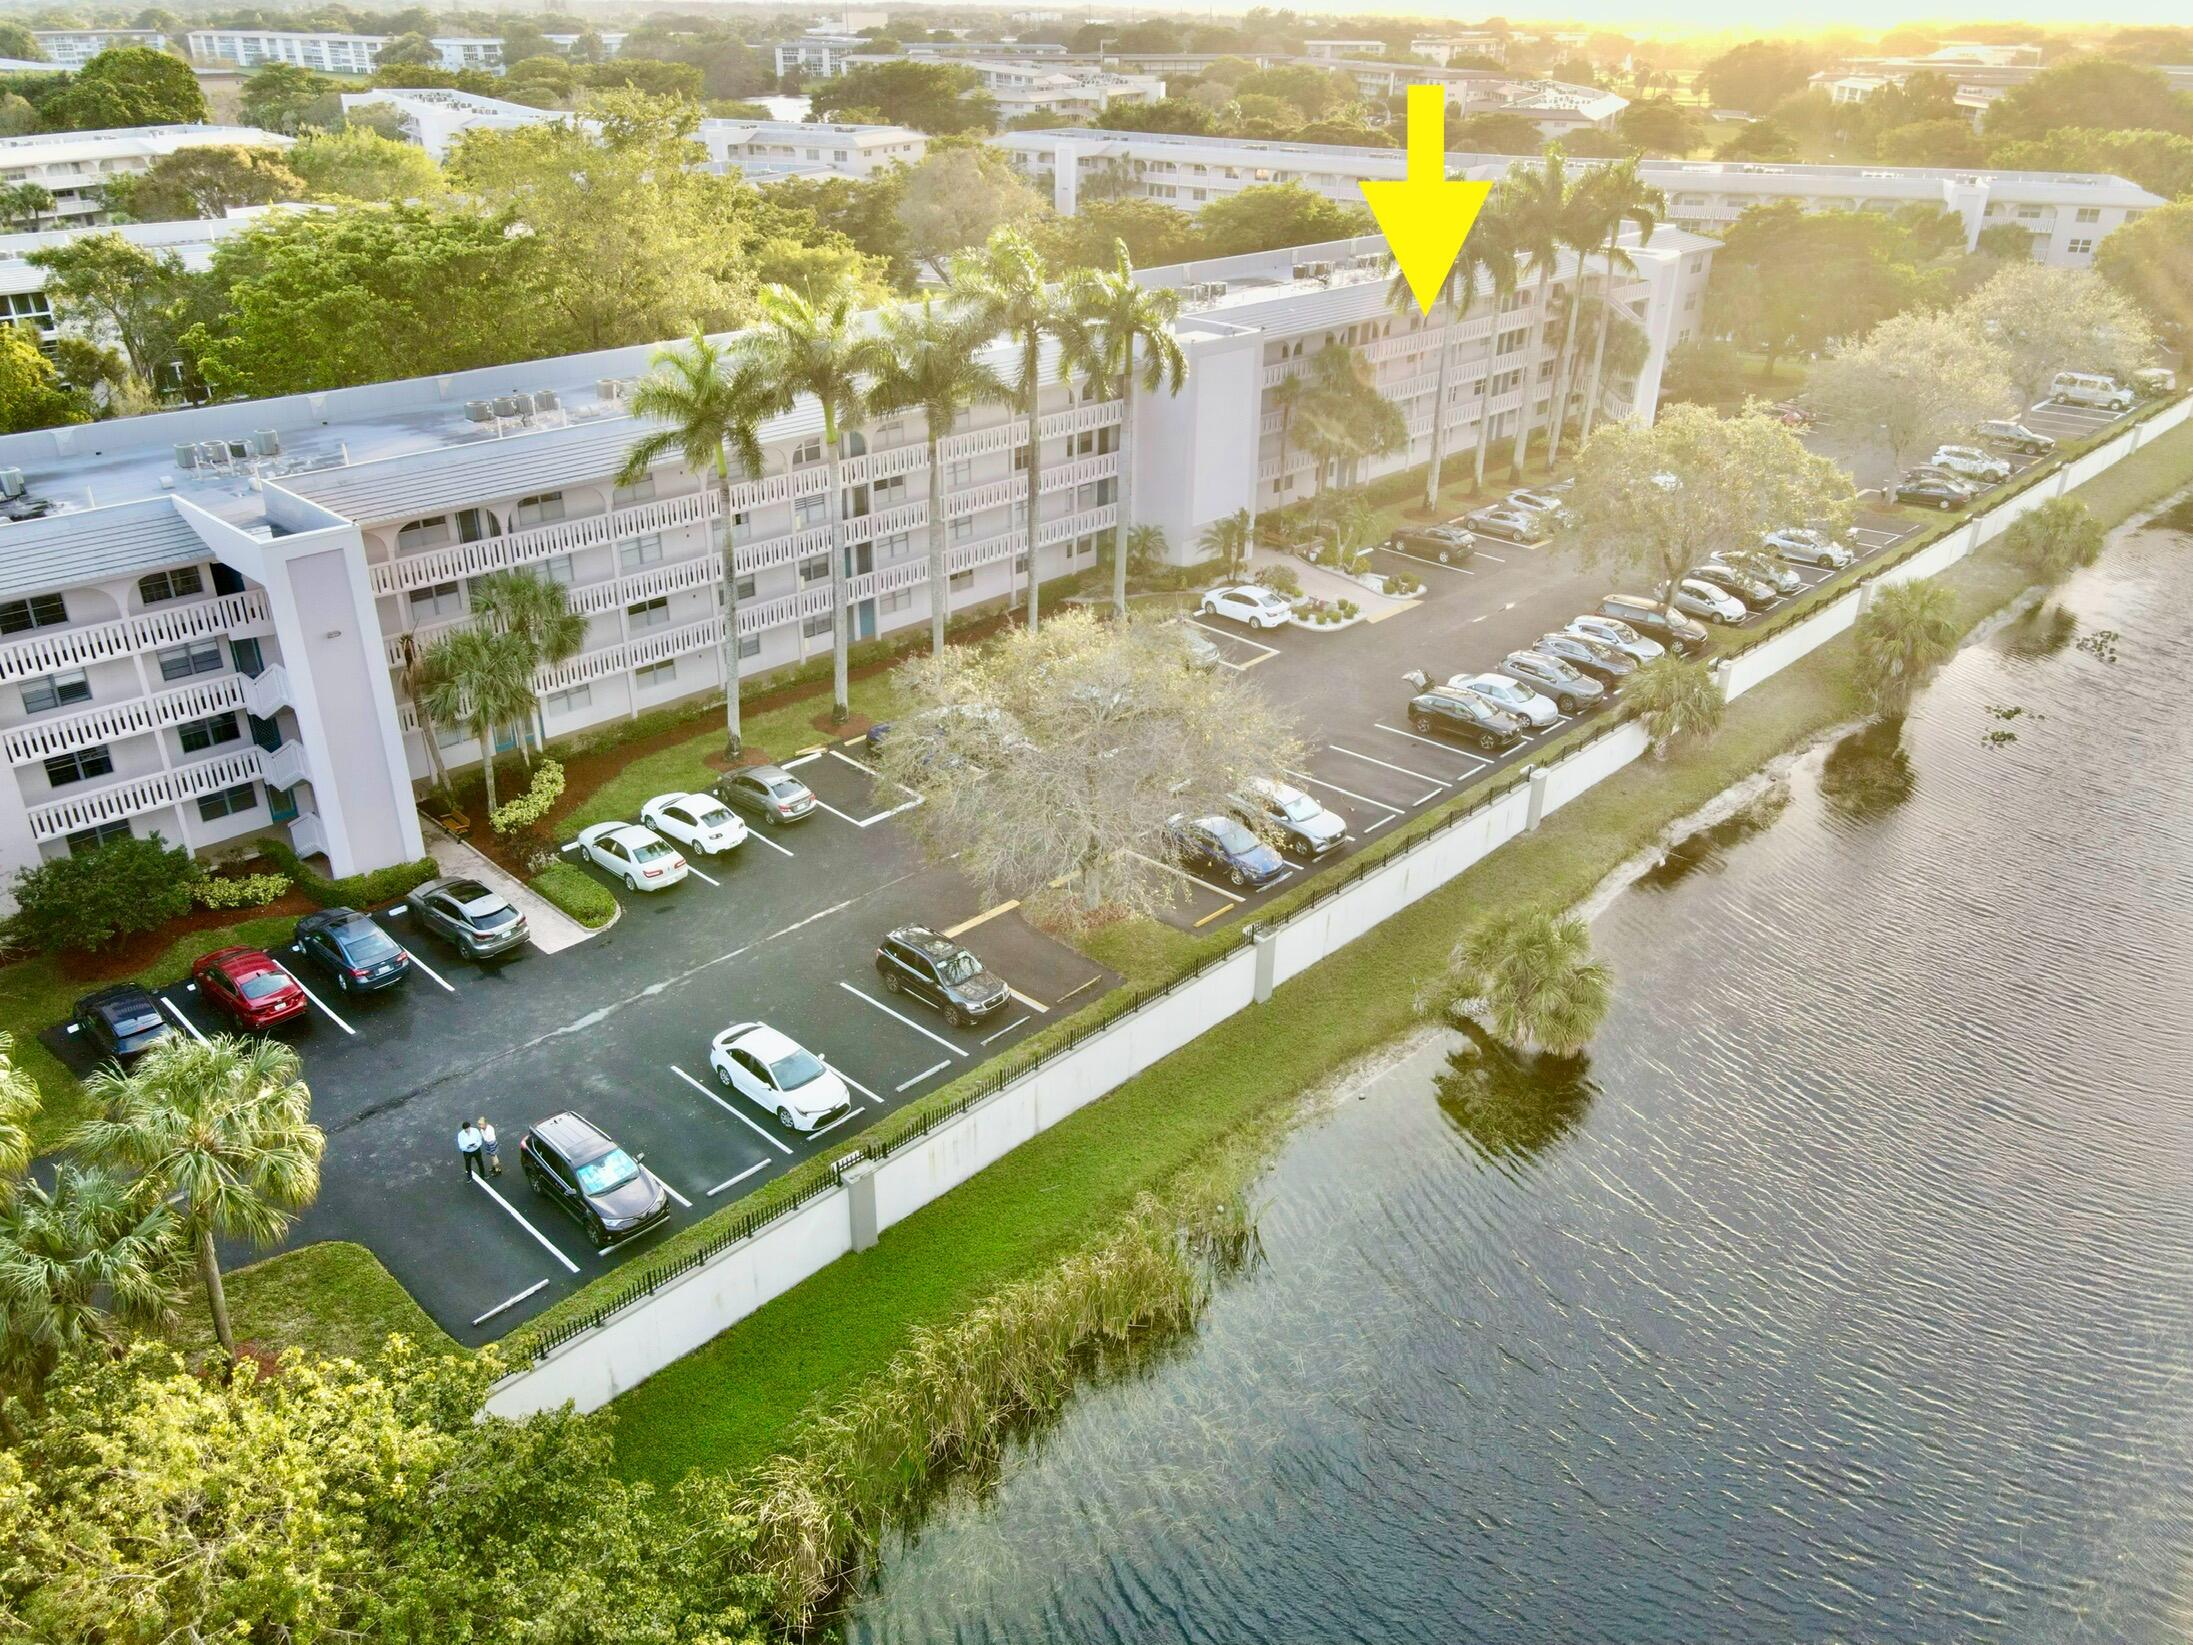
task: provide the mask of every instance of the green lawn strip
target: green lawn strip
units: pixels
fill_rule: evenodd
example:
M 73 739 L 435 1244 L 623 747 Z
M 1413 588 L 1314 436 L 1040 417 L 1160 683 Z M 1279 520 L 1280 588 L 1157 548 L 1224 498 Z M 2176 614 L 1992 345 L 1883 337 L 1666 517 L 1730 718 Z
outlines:
M 2193 419 L 2187 420 L 2075 490 L 2105 529 L 2117 526 L 2137 512 L 2168 497 L 2193 477 Z
M 66 977 L 54 958 L 41 955 L 0 968 L 0 1020 L 16 1035 L 13 1059 L 39 1085 L 43 1107 L 33 1126 L 34 1145 L 42 1152 L 57 1145 L 66 1131 L 90 1114 L 79 1083 L 36 1038 L 43 1029 L 66 1020 L 81 996 L 117 982 L 134 982 L 150 987 L 178 981 L 196 956 L 225 946 L 240 945 L 272 949 L 288 943 L 294 923 L 294 915 L 247 917 L 232 925 L 200 928 L 179 935 L 154 961 L 129 976 L 92 982 Z
M 574 863 L 558 860 L 528 881 L 530 888 L 587 928 L 597 929 L 608 924 L 615 915 L 618 906 L 611 892 Z
M 350 1241 L 327 1241 L 300 1248 L 227 1273 L 224 1286 L 236 1336 L 274 1351 L 297 1345 L 328 1356 L 366 1358 L 394 1333 L 435 1352 L 461 1351 L 366 1248 Z M 213 1349 L 215 1340 L 203 1293 L 193 1271 L 184 1277 L 189 1288 L 174 1341 L 189 1354 Z

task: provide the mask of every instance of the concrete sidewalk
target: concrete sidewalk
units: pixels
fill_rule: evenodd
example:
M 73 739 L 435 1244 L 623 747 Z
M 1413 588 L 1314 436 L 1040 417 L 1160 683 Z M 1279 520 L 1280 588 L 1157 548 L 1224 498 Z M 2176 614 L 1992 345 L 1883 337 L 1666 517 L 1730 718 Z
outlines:
M 1342 599 L 1353 600 L 1368 622 L 1377 622 L 1406 610 L 1416 609 L 1420 602 L 1377 594 L 1354 579 L 1330 568 L 1316 565 L 1292 556 L 1272 556 L 1272 562 L 1289 566 L 1298 577 L 1304 595 L 1336 603 Z
M 587 929 L 469 844 L 450 835 L 431 818 L 421 814 L 421 828 L 428 851 L 444 875 L 474 878 L 499 893 L 526 917 L 532 946 L 543 953 L 555 953 L 584 941 L 600 932 Z M 613 919 L 599 929 L 604 931 L 617 922 Z

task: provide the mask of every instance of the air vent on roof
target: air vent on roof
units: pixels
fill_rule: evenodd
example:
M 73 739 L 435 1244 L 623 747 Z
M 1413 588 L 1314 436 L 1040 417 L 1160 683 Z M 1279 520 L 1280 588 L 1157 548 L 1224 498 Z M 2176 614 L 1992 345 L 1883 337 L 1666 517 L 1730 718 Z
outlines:
M 1303 280 L 1330 281 L 1334 271 L 1334 264 L 1328 260 L 1295 264 L 1294 273 L 1296 278 Z
M 526 396 L 506 395 L 496 397 L 492 402 L 492 408 L 497 418 L 519 418 L 530 414 L 531 408 L 530 398 Z
M 604 401 L 613 402 L 621 400 L 626 396 L 629 384 L 624 380 L 611 378 L 597 380 L 596 387 L 597 396 Z
M 174 461 L 179 470 L 194 470 L 198 465 L 198 449 L 194 443 L 176 443 L 173 448 Z
M 560 400 L 556 392 L 550 388 L 534 391 L 532 398 L 535 413 L 550 412 L 560 409 Z
M 274 430 L 258 430 L 251 436 L 251 446 L 255 455 L 266 458 L 278 456 L 281 452 L 281 443 L 279 433 Z
M 465 406 L 465 413 L 469 421 L 477 423 L 491 423 L 496 421 L 496 412 L 488 400 L 468 400 Z
M 22 497 L 26 494 L 27 486 L 23 471 L 18 468 L 0 469 L 0 498 L 13 499 Z

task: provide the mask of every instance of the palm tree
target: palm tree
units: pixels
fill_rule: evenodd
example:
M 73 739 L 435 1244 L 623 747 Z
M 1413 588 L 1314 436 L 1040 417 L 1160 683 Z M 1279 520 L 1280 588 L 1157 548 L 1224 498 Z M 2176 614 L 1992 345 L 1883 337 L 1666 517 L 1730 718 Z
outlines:
M 64 1355 L 89 1344 L 115 1341 L 128 1330 L 161 1328 L 172 1321 L 177 1298 L 173 1280 L 177 1215 L 161 1196 L 145 1194 L 110 1172 L 66 1162 L 57 1165 L 50 1187 L 34 1178 L 17 1183 L 0 1201 L 0 1380 L 34 1396 Z
M 1592 958 L 1589 928 L 1581 918 L 1540 909 L 1521 909 L 1491 916 L 1477 926 L 1457 949 L 1452 962 L 1493 1033 L 1520 1049 L 1538 1048 L 1557 1056 L 1572 1056 L 1589 1044 L 1611 1003 L 1611 973 Z
M 136 1172 L 149 1192 L 174 1205 L 184 1237 L 194 1250 L 218 1341 L 233 1358 L 234 1342 L 217 1255 L 216 1239 L 247 1239 L 264 1247 L 280 1240 L 298 1211 L 317 1197 L 325 1136 L 310 1120 L 311 1097 L 294 1050 L 276 1040 L 222 1035 L 209 1040 L 169 1039 L 126 1073 L 109 1066 L 89 1077 L 87 1090 L 104 1112 L 78 1129 L 72 1143 L 85 1158 Z
M 1133 527 L 1126 535 L 1126 554 L 1130 569 L 1141 569 L 1165 559 L 1169 551 L 1169 540 L 1163 528 L 1154 524 L 1141 524 Z
M 436 789 L 447 802 L 451 792 L 447 771 L 442 757 L 436 724 L 423 699 L 426 680 L 424 656 L 413 633 L 406 631 L 400 638 L 402 657 L 400 676 L 405 696 L 411 706 L 424 742 L 431 774 Z
M 1547 288 L 1576 227 L 1571 186 L 1562 149 L 1555 143 L 1536 167 L 1520 162 L 1512 167 L 1505 195 L 1505 213 L 1524 272 L 1535 277 L 1531 332 L 1534 344 L 1529 351 L 1512 457 L 1512 475 L 1519 480 L 1527 460 L 1533 399 L 1544 347 Z
M 1615 324 L 1614 284 L 1618 274 L 1634 272 L 1636 264 L 1617 244 L 1623 224 L 1635 225 L 1642 240 L 1651 238 L 1666 202 L 1663 192 L 1642 180 L 1636 155 L 1603 167 L 1589 182 L 1588 188 L 1604 234 L 1605 277 L 1600 291 L 1601 321 L 1583 405 L 1579 439 L 1589 436 L 1598 408 L 1608 337 Z
M 1451 371 L 1458 334 L 1474 304 L 1479 273 L 1491 273 L 1494 256 L 1507 276 L 1504 286 L 1495 273 L 1490 284 L 1497 297 L 1513 289 L 1514 254 L 1506 243 L 1506 228 L 1489 208 L 1479 215 L 1442 287 L 1441 297 L 1446 307 L 1446 319 L 1439 343 L 1424 506 L 1427 513 L 1437 512 Z M 1389 308 L 1404 314 L 1418 307 L 1407 281 L 1397 273 L 1388 290 Z
M 1512 224 L 1501 201 L 1482 211 L 1462 247 L 1458 263 L 1467 267 L 1468 290 L 1463 294 L 1462 314 L 1466 314 L 1483 278 L 1485 293 L 1496 311 L 1519 284 L 1518 254 Z M 1473 489 L 1483 492 L 1493 417 L 1491 406 L 1493 369 L 1496 362 L 1492 341 L 1488 338 L 1486 372 L 1481 385 L 1474 462 Z
M 1282 378 L 1272 389 L 1267 397 L 1268 403 L 1279 416 L 1277 467 L 1278 476 L 1284 476 L 1296 416 L 1309 389 L 1308 379 L 1303 373 L 1296 372 Z
M 1656 756 L 1664 757 L 1673 743 L 1686 737 L 1709 737 L 1720 725 L 1726 706 L 1720 686 L 1703 660 L 1686 660 L 1670 654 L 1646 663 L 1625 686 L 1623 695 L 1641 718 Z
M 1297 441 L 1318 460 L 1312 497 L 1322 499 L 1329 471 L 1333 463 L 1402 449 L 1407 441 L 1406 421 L 1398 407 L 1374 386 L 1368 365 L 1346 344 L 1326 344 L 1312 360 L 1308 385 L 1294 410 L 1301 423 Z
M 1955 653 L 1960 635 L 1955 619 L 1955 601 L 1949 590 L 1937 581 L 1922 579 L 1874 589 L 1869 603 L 1855 625 L 1861 688 L 1877 709 L 1894 710 L 1906 703 L 1924 674 Z
M 26 1169 L 33 1153 L 31 1125 L 41 1106 L 40 1095 L 34 1080 L 13 1062 L 14 1035 L 0 1030 L 0 1185 L 12 1180 Z
M 1206 558 L 1220 558 L 1229 578 L 1238 575 L 1250 552 L 1253 530 L 1249 510 L 1242 508 L 1209 523 L 1199 535 L 1198 545 Z
M 2052 499 L 2020 517 L 2005 534 L 2002 547 L 2007 554 L 2052 584 L 2073 570 L 2095 563 L 2106 542 L 2101 524 L 2079 498 L 2066 496 Z
M 1566 289 L 1562 339 L 1553 378 L 1553 393 L 1550 404 L 1548 463 L 1557 463 L 1565 429 L 1565 417 L 1575 370 L 1575 348 L 1580 322 L 1586 306 L 1584 285 L 1588 255 L 1598 247 L 1603 233 L 1599 199 L 1594 189 L 1598 176 L 1596 170 L 1570 180 L 1560 218 L 1560 239 L 1563 249 L 1575 253 L 1575 276 Z
M 1186 378 L 1186 357 L 1171 329 L 1182 299 L 1178 291 L 1168 288 L 1149 289 L 1137 281 L 1124 241 L 1115 241 L 1115 265 L 1110 271 L 1076 268 L 1064 281 L 1063 301 L 1078 323 L 1089 365 L 1121 404 L 1113 585 L 1115 614 L 1126 615 L 1127 545 L 1131 519 L 1130 490 L 1133 465 L 1131 398 L 1138 380 L 1144 392 L 1178 394 Z
M 634 443 L 618 476 L 619 485 L 634 485 L 661 459 L 675 453 L 694 473 L 712 473 L 717 493 L 724 614 L 720 659 L 726 694 L 726 755 L 735 759 L 742 749 L 739 680 L 738 585 L 733 536 L 731 494 L 734 463 L 749 479 L 760 475 L 764 458 L 758 432 L 765 420 L 787 408 L 791 401 L 752 349 L 716 344 L 698 332 L 689 342 L 660 349 L 652 356 L 650 373 L 634 386 L 628 401 L 634 417 L 663 424 Z
M 575 657 L 584 643 L 588 624 L 585 616 L 572 610 L 564 586 L 529 570 L 504 570 L 488 574 L 473 583 L 472 610 L 523 643 L 528 679 L 543 667 L 557 667 Z M 545 718 L 536 699 L 531 717 L 536 738 L 545 753 Z M 517 726 L 519 746 L 524 753 L 526 724 L 521 720 Z M 523 756 L 530 771 L 530 755 Z
M 1077 322 L 1062 293 L 1051 289 L 1043 257 L 1023 232 L 1009 226 L 994 230 L 982 249 L 955 255 L 949 266 L 949 282 L 954 296 L 988 336 L 1007 335 L 1019 349 L 1017 367 L 1008 380 L 1026 418 L 1028 449 L 1025 511 L 1028 570 L 1027 619 L 1031 631 L 1039 625 L 1040 447 L 1041 352 L 1046 338 L 1059 344 L 1067 358 L 1061 372 L 1078 351 Z
M 811 395 L 821 413 L 828 464 L 828 503 L 834 668 L 834 720 L 849 716 L 848 650 L 850 641 L 843 531 L 843 437 L 865 417 L 868 400 L 867 380 L 885 369 L 889 351 L 880 338 L 864 332 L 851 296 L 841 293 L 817 303 L 786 287 L 764 287 L 759 296 L 761 327 L 754 346 L 766 374 L 791 395 Z
M 431 720 L 448 725 L 463 725 L 479 739 L 488 811 L 497 809 L 494 738 L 500 728 L 527 718 L 536 706 L 531 667 L 523 640 L 493 627 L 470 625 L 443 633 L 429 648 L 421 662 L 422 701 Z
M 979 356 L 988 336 L 977 322 L 934 308 L 926 295 L 918 311 L 908 308 L 892 309 L 884 319 L 885 358 L 878 365 L 870 402 L 877 411 L 917 409 L 924 415 L 927 444 L 929 565 L 928 580 L 933 655 L 943 652 L 949 611 L 948 526 L 940 448 L 962 414 L 978 403 L 1006 399 L 1008 390 L 996 371 Z

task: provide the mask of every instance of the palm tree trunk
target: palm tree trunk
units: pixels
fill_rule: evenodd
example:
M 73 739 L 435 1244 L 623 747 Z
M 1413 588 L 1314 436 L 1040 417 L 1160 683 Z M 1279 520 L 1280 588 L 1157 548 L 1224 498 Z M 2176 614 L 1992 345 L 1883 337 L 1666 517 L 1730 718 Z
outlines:
M 1571 386 L 1570 381 L 1576 323 L 1583 302 L 1584 258 L 1579 254 L 1574 287 L 1564 323 L 1563 336 L 1554 376 L 1554 396 L 1551 408 L 1551 424 L 1549 432 L 1549 466 L 1558 462 Z
M 1614 320 L 1612 291 L 1615 275 L 1614 263 L 1617 234 L 1610 232 L 1606 248 L 1606 272 L 1601 294 L 1601 323 L 1595 345 L 1592 366 L 1582 412 L 1580 439 L 1588 438 L 1594 422 L 1602 389 L 1602 381 L 1607 339 Z
M 1039 572 L 1037 558 L 1040 491 L 1040 335 L 1031 329 L 1026 339 L 1023 366 L 1027 400 L 1029 452 L 1026 506 L 1027 624 L 1030 633 L 1037 632 L 1039 620 Z
M 486 803 L 490 812 L 497 808 L 497 802 L 494 761 L 495 757 L 492 742 L 494 729 L 490 726 L 483 726 L 479 732 Z
M 933 655 L 941 655 L 945 647 L 949 597 L 949 574 L 947 560 L 947 525 L 941 456 L 941 434 L 933 414 L 927 419 L 928 439 L 928 477 L 929 585 Z
M 1438 354 L 1424 505 L 1427 513 L 1437 513 L 1443 451 L 1443 421 L 1449 386 L 1453 333 L 1461 321 L 1454 302 L 1453 275 L 1448 287 L 1447 322 L 1442 331 Z
M 1512 478 L 1519 482 L 1523 475 L 1531 433 L 1531 415 L 1538 366 L 1543 352 L 1543 334 L 1545 299 L 1551 272 L 1550 268 L 1540 272 L 1534 291 L 1531 332 L 1535 345 L 1529 350 L 1512 454 Z
M 407 633 L 403 638 L 404 664 L 402 675 L 406 696 L 422 735 L 433 780 L 437 790 L 445 799 L 449 797 L 450 789 L 446 768 L 442 759 L 434 723 L 423 707 L 417 687 L 418 655 L 414 639 Z
M 1495 357 L 1488 353 L 1486 374 L 1482 381 L 1477 435 L 1474 458 L 1474 476 L 1473 493 L 1481 494 L 1485 487 L 1488 456 L 1493 415 L 1491 407 Z
M 1132 352 L 1130 347 L 1128 365 L 1119 378 L 1118 395 L 1122 408 L 1118 446 L 1119 474 L 1115 488 L 1116 513 L 1113 575 L 1115 615 L 1123 621 L 1127 614 L 1127 545 L 1130 528 L 1130 492 L 1132 465 L 1132 416 L 1129 401 L 1133 387 Z
M 212 1231 L 209 1226 L 199 1231 L 196 1243 L 196 1261 L 206 1290 L 210 1314 L 216 1337 L 224 1353 L 232 1360 L 235 1356 L 235 1343 Z
M 835 435 L 827 442 L 829 499 L 827 517 L 830 536 L 830 577 L 833 643 L 834 719 L 841 721 L 849 715 L 849 695 L 848 662 L 850 613 L 847 605 L 842 522 L 841 455 L 842 435 Z
M 743 745 L 741 725 L 738 616 L 739 612 L 728 454 L 720 457 L 718 497 L 721 517 L 721 551 L 725 611 L 721 655 L 726 701 L 726 758 L 737 758 Z

